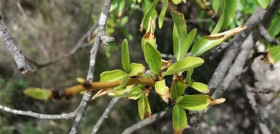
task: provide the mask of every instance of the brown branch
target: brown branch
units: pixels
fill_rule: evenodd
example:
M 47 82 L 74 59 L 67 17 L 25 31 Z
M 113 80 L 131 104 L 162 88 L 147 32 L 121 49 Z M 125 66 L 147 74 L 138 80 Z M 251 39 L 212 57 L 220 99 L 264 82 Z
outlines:
M 19 71 L 23 74 L 24 74 L 31 71 L 31 69 L 23 54 L 21 52 L 16 42 L 13 38 L 11 34 L 9 32 L 7 28 L 2 19 L 1 14 L 0 16 L 0 37 L 4 42 L 9 51 L 12 55 L 17 66 Z
M 101 89 L 106 90 L 111 89 L 120 85 L 121 81 L 111 81 L 109 82 L 91 82 L 93 83 L 79 85 L 67 88 L 64 91 L 66 96 L 70 95 L 71 96 L 75 95 L 83 91 L 93 91 Z M 150 79 L 134 78 L 130 78 L 129 80 L 128 78 L 126 85 L 134 85 L 141 84 L 145 85 L 154 86 L 154 85 L 156 81 L 154 79 Z
M 137 130 L 138 130 L 153 123 L 158 120 L 162 118 L 167 114 L 168 110 L 164 110 L 164 111 L 152 115 L 151 119 L 149 118 L 143 119 L 145 120 L 140 121 L 137 123 L 125 129 L 122 133 L 123 134 L 131 134 Z
M 200 0 L 194 0 L 197 5 L 206 12 L 208 16 L 212 17 L 211 18 L 214 22 L 218 22 L 218 18 L 216 14 L 213 10 L 210 9 L 210 3 L 208 6 L 207 3 L 204 3 Z

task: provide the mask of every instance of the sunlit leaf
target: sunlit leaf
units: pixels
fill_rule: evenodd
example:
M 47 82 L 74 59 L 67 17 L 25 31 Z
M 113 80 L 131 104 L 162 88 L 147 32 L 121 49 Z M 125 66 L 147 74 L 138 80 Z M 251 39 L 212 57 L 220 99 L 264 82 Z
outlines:
M 278 62 L 280 59 L 280 46 L 276 46 L 268 48 L 268 52 L 267 57 L 270 63 L 274 64 Z
M 269 6 L 270 0 L 257 0 L 258 4 L 263 8 L 265 9 Z
M 155 90 L 158 95 L 162 98 L 164 102 L 168 103 L 168 99 L 170 98 L 170 94 L 169 89 L 165 84 L 165 80 L 160 80 L 162 81 L 157 81 L 155 84 Z
M 235 13 L 237 7 L 238 1 L 239 0 L 223 0 L 222 2 L 221 0 L 222 6 L 220 6 L 222 13 L 220 16 L 219 20 L 216 26 L 212 32 L 211 34 L 215 34 L 219 32 L 220 30 L 225 28 L 230 25 L 233 21 L 233 18 L 234 20 L 236 14 Z
M 280 24 L 279 26 L 280 18 L 280 14 L 279 14 L 275 16 L 275 19 L 273 19 L 268 29 L 268 33 L 273 37 L 276 37 L 280 32 Z
M 166 72 L 163 73 L 163 76 L 169 75 L 181 72 L 187 71 L 191 69 L 195 68 L 203 64 L 204 62 L 205 61 L 201 58 L 197 57 L 187 57 L 183 59 L 177 62 L 176 62 L 169 67 Z
M 192 48 L 191 53 L 192 56 L 199 56 L 210 49 L 218 45 L 228 38 L 229 38 L 241 32 L 247 28 L 246 26 L 241 26 L 221 33 L 205 36 L 199 39 L 196 43 Z
M 157 13 L 155 9 L 159 1 L 160 0 L 154 0 L 152 4 L 148 6 L 148 10 L 144 13 L 144 16 L 140 26 L 140 28 L 141 32 L 143 28 L 148 29 L 149 21 L 150 17 L 152 20 L 156 17 L 154 16 L 157 16 Z
M 163 24 L 165 15 L 167 10 L 168 4 L 168 0 L 162 0 L 163 4 L 162 9 L 160 13 L 158 21 L 159 27 L 161 29 Z
M 145 48 L 144 53 L 145 59 L 150 69 L 154 74 L 158 74 L 160 70 L 162 65 L 161 62 L 161 55 L 159 51 L 149 43 L 148 42 L 145 44 Z
M 142 38 L 141 42 L 141 46 L 143 51 L 145 50 L 145 45 L 147 41 L 149 43 L 153 46 L 155 46 L 156 42 L 156 39 L 152 30 L 152 22 L 150 18 L 149 26 L 146 33 L 145 34 Z
M 129 76 L 133 76 L 137 75 L 141 73 L 144 73 L 145 69 L 145 66 L 143 64 L 135 63 L 131 63 L 131 70 L 129 74 Z
M 125 0 L 121 0 L 119 1 L 118 2 L 118 7 L 117 8 L 118 12 L 117 16 L 120 17 L 122 16 L 124 8 L 125 8 Z
M 139 98 L 138 103 L 138 111 L 140 119 L 143 120 L 145 115 L 145 104 L 144 95 L 143 95 Z
M 123 68 L 126 72 L 130 72 L 131 70 L 130 60 L 129 53 L 129 49 L 127 40 L 126 39 L 123 41 L 122 48 L 122 64 Z
M 187 127 L 187 119 L 186 114 L 184 109 L 177 105 L 176 104 L 173 108 L 172 113 L 172 121 L 174 132 L 176 134 L 182 134 L 183 130 Z
M 39 88 L 35 88 L 32 87 L 28 88 L 24 90 L 24 94 L 30 97 L 41 100 L 46 100 L 50 99 L 52 95 L 52 91 L 50 90 L 43 89 Z
M 184 94 L 184 92 L 186 88 L 186 84 L 182 81 L 175 80 L 171 88 L 171 96 L 172 98 L 176 98 Z
M 182 0 L 172 0 L 172 1 L 174 4 L 178 4 L 182 2 Z
M 118 70 L 106 71 L 100 74 L 100 81 L 102 82 L 115 81 L 123 79 L 126 75 L 122 70 L 120 70 L 116 69 Z
M 191 87 L 199 92 L 204 93 L 209 93 L 209 89 L 207 85 L 203 83 L 197 82 L 191 82 L 193 83 L 189 86 Z
M 120 85 L 114 88 L 114 90 L 120 90 L 124 88 L 125 87 L 129 77 L 128 74 L 123 75 L 125 76 L 120 80 Z
M 190 46 L 190 43 L 187 43 L 187 28 L 185 20 L 184 15 L 175 10 L 171 9 L 171 13 L 174 23 L 173 32 L 176 32 L 174 33 L 173 34 L 173 47 L 174 55 L 177 60 L 178 61 L 184 57 Z

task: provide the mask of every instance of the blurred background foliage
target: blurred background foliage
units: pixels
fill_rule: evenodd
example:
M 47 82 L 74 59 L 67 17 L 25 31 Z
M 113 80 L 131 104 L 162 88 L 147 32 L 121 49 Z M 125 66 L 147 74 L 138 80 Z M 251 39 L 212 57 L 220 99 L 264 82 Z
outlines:
M 43 64 L 56 59 L 68 53 L 76 44 L 79 39 L 92 25 L 98 21 L 100 11 L 103 4 L 103 0 L 7 0 L 0 0 L 0 11 L 3 18 L 11 33 L 18 43 L 25 56 L 39 64 Z M 88 70 L 89 53 L 95 34 L 94 32 L 91 37 L 84 42 L 84 47 L 73 56 L 23 77 L 18 71 L 10 54 L 2 43 L 0 45 L 0 104 L 16 109 L 27 110 L 42 113 L 54 114 L 72 112 L 78 105 L 81 99 L 81 95 L 75 97 L 70 100 L 60 100 L 38 101 L 23 95 L 23 90 L 27 87 L 37 87 L 57 89 L 77 84 L 75 80 L 78 77 L 85 77 Z M 98 80 L 99 74 L 103 71 L 117 68 L 121 68 L 120 55 L 120 46 L 124 38 L 129 39 L 130 49 L 131 61 L 145 64 L 141 48 L 141 39 L 145 31 L 140 32 L 139 30 L 143 15 L 141 4 L 137 4 L 135 0 L 112 0 L 111 14 L 107 24 L 107 33 L 116 38 L 115 42 L 111 43 L 108 48 L 100 48 L 98 52 L 95 75 L 95 79 Z M 71 127 L 73 120 L 41 120 L 28 117 L 15 115 L 0 111 L 0 134 L 15 134 L 19 133 L 30 134 L 35 134 L 40 133 L 45 134 L 68 133 Z M 224 105 L 214 106 L 204 118 L 205 120 L 202 124 L 202 132 L 211 133 L 239 133 L 238 124 L 234 122 L 235 118 L 234 114 L 244 114 L 244 112 L 233 109 L 232 105 L 238 102 L 227 101 Z M 122 100 L 116 106 L 99 131 L 102 134 L 121 133 L 124 129 L 140 120 L 138 116 L 137 105 L 136 101 L 130 101 Z M 198 28 L 198 36 L 196 36 L 195 42 L 201 37 L 210 33 L 215 26 L 215 22 L 212 21 L 209 16 L 192 1 L 189 1 L 185 4 L 180 4 L 175 7 L 185 15 L 189 31 L 194 28 Z M 90 102 L 80 125 L 79 126 L 79 133 L 85 134 L 89 133 L 110 100 L 110 97 L 105 96 L 94 101 Z M 168 11 L 162 28 L 155 31 L 157 39 L 157 44 L 160 52 L 167 54 L 172 54 L 172 32 L 173 22 Z M 227 28 L 229 29 L 243 24 L 257 8 L 257 3 L 253 0 L 238 0 L 238 6 L 234 22 Z M 172 133 L 171 118 L 170 115 L 145 128 L 140 131 L 136 132 L 138 134 L 155 133 Z M 209 61 L 197 70 L 193 79 L 207 83 L 216 67 L 219 60 L 219 57 L 213 61 Z M 151 94 L 150 99 L 153 114 L 160 111 L 165 108 L 157 95 Z M 280 127 L 270 125 L 274 133 L 280 133 Z M 156 9 L 160 11 L 163 5 L 159 4 Z M 231 97 L 229 91 L 224 97 Z M 234 96 L 237 101 L 239 96 Z M 274 124 L 280 121 L 275 120 Z M 225 113 L 221 115 L 218 113 Z

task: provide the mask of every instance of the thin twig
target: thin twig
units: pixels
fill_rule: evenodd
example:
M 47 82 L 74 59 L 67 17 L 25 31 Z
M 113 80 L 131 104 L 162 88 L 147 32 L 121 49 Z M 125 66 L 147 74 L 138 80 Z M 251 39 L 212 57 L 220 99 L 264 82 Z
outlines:
M 25 111 L 13 109 L 10 108 L 2 105 L 0 105 L 0 109 L 7 112 L 18 115 L 28 116 L 41 119 L 67 119 L 75 117 L 76 113 L 76 111 L 69 113 L 55 114 L 51 115 L 53 114 L 45 114 L 37 113 L 30 111 Z
M 262 23 L 259 23 L 258 27 L 259 29 L 260 34 L 263 38 L 267 40 L 267 42 L 273 45 L 277 45 L 279 43 L 278 39 L 271 37 L 266 29 Z
M 164 111 L 152 115 L 152 119 L 148 118 L 144 119 L 145 120 L 140 121 L 137 123 L 125 129 L 122 133 L 123 134 L 131 134 L 137 130 L 138 130 L 153 123 L 158 120 L 162 118 L 167 114 L 168 110 L 164 110 Z
M 110 42 L 114 40 L 114 38 L 112 37 L 107 36 L 105 31 L 106 29 L 106 23 L 109 15 L 109 11 L 111 4 L 111 0 L 105 0 L 104 3 L 101 13 L 98 26 L 98 32 L 95 39 L 94 43 L 90 52 L 89 70 L 88 71 L 87 77 L 87 81 L 92 82 L 93 78 L 94 70 L 96 61 L 97 51 L 99 47 L 100 43 L 101 40 L 103 44 L 108 45 L 108 42 Z M 80 104 L 79 109 L 77 112 L 77 115 L 74 121 L 71 129 L 70 134 L 76 134 L 77 132 L 77 128 L 80 122 L 82 116 L 86 108 L 87 104 L 87 103 L 90 99 L 91 93 L 85 93 L 83 96 L 83 97 Z
M 4 42 L 6 46 L 12 55 L 17 66 L 19 71 L 23 74 L 24 74 L 31 71 L 31 69 L 23 54 L 21 52 L 16 42 L 11 35 L 8 30 L 2 19 L 1 15 L 0 17 L 0 37 Z
M 105 121 L 106 118 L 108 118 L 108 116 L 113 109 L 113 108 L 115 105 L 120 99 L 121 98 L 113 98 L 108 105 L 101 116 L 98 120 L 96 124 L 94 126 L 92 130 L 91 134 L 96 134 L 104 121 Z

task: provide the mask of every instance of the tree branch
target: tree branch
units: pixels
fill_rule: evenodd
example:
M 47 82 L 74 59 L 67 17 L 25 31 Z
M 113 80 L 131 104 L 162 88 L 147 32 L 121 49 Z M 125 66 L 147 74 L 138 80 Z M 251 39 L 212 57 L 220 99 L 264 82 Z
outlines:
M 268 32 L 262 23 L 259 23 L 258 27 L 259 29 L 260 34 L 264 39 L 268 41 L 268 43 L 272 44 L 273 45 L 277 45 L 279 43 L 278 39 L 276 39 L 270 36 Z
M 31 71 L 31 69 L 23 54 L 21 52 L 16 42 L 11 35 L 8 30 L 2 19 L 1 14 L 0 17 L 0 37 L 4 42 L 6 46 L 12 55 L 17 66 L 19 71 L 23 74 L 27 73 L 27 72 Z
M 166 114 L 167 114 L 168 110 L 165 110 L 159 113 L 153 114 L 151 119 L 149 118 L 143 119 L 145 120 L 140 121 L 137 123 L 125 129 L 122 133 L 123 134 L 131 134 L 137 130 L 138 130 L 153 123 L 159 119 L 163 118 Z
M 96 134 L 101 126 L 105 119 L 109 117 L 108 116 L 117 102 L 121 99 L 119 98 L 113 98 L 108 105 L 101 116 L 98 120 L 96 124 L 94 126 L 92 130 L 91 134 Z
M 111 0 L 105 0 L 104 3 L 100 17 L 98 27 L 98 32 L 96 37 L 92 48 L 90 52 L 89 71 L 88 69 L 87 80 L 92 83 L 94 71 L 97 52 L 99 46 L 101 40 L 103 44 L 108 45 L 108 42 L 113 41 L 114 39 L 113 37 L 109 37 L 107 36 L 105 31 L 106 29 L 106 23 L 109 15 L 109 11 L 111 4 Z M 79 124 L 82 116 L 86 108 L 87 104 L 87 103 L 90 99 L 91 93 L 85 93 L 78 108 L 77 115 L 75 119 L 71 129 L 70 134 L 74 134 L 77 133 L 77 127 Z
M 70 113 L 54 114 L 55 115 L 49 114 L 45 114 L 37 113 L 30 111 L 25 111 L 12 109 L 8 107 L 1 105 L 0 104 L 0 109 L 7 112 L 18 115 L 28 116 L 37 118 L 42 119 L 67 119 L 75 117 L 76 113 L 76 111 Z

